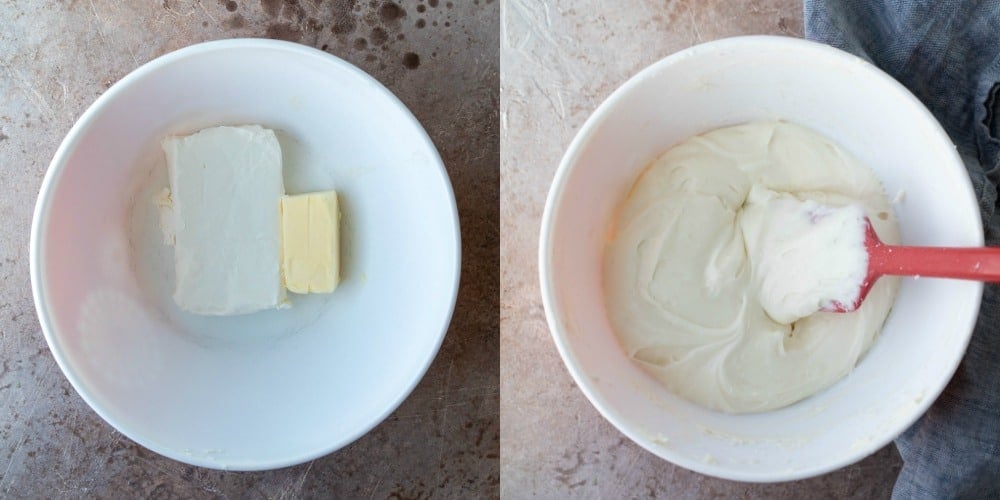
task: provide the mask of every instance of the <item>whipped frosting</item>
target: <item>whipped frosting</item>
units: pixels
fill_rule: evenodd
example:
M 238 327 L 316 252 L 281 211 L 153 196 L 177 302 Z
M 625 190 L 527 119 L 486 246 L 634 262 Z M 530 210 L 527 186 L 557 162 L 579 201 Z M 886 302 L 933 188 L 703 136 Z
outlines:
M 839 305 L 852 305 L 858 300 L 862 284 L 867 276 L 868 255 L 865 245 L 865 211 L 859 203 L 835 208 L 810 200 L 799 200 L 792 195 L 779 193 L 754 186 L 738 219 L 753 270 L 752 287 L 756 288 L 761 305 L 769 317 L 780 323 L 790 324 L 819 310 L 836 310 Z
M 674 392 L 708 408 L 737 413 L 766 411 L 786 406 L 824 389 L 850 372 L 875 339 L 893 303 L 899 279 L 879 279 L 858 311 L 849 314 L 816 312 L 827 301 L 847 297 L 852 274 L 867 267 L 850 252 L 854 240 L 844 232 L 859 217 L 867 216 L 885 243 L 898 243 L 898 229 L 885 194 L 873 172 L 826 138 L 801 126 L 772 121 L 722 128 L 688 140 L 671 149 L 645 169 L 615 217 L 604 259 L 605 298 L 609 319 L 626 353 Z M 838 250 L 809 257 L 811 253 L 835 245 Z

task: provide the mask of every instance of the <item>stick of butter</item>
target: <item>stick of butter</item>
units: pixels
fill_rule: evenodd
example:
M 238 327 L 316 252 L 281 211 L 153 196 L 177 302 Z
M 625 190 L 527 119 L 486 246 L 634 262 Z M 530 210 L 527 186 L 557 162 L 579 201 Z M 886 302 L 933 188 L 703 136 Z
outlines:
M 174 300 L 183 309 L 197 314 L 216 315 L 242 314 L 281 306 L 286 303 L 286 292 L 281 282 L 279 203 L 284 193 L 281 148 L 273 131 L 255 126 L 209 128 L 188 136 L 167 138 L 162 141 L 169 173 L 170 191 L 162 194 L 157 201 L 161 211 L 161 225 L 167 242 L 174 245 L 176 284 Z
M 339 281 L 339 209 L 336 191 L 327 191 L 296 195 L 282 196 L 281 205 L 283 251 L 282 268 L 287 290 L 297 293 L 329 293 L 335 289 Z

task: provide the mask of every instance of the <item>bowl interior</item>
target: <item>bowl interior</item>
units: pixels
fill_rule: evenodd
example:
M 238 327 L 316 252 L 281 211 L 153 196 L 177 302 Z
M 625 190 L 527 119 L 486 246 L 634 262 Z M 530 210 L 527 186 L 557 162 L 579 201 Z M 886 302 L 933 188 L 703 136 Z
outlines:
M 602 250 L 611 218 L 643 167 L 674 144 L 708 130 L 759 119 L 782 119 L 812 128 L 839 143 L 876 172 L 890 198 L 901 198 L 895 205 L 904 245 L 981 246 L 982 232 L 977 205 L 967 175 L 950 141 L 925 108 L 907 91 L 872 66 L 851 55 L 812 42 L 774 37 L 746 37 L 710 43 L 674 55 L 641 72 L 610 97 L 585 125 L 569 149 L 551 191 L 543 223 L 541 257 L 543 296 L 554 338 L 573 377 L 601 413 L 629 437 L 653 453 L 689 469 L 735 480 L 774 481 L 806 477 L 838 468 L 876 451 L 912 423 L 937 397 L 962 357 L 977 313 L 982 287 L 977 283 L 935 279 L 905 280 L 880 338 L 848 377 L 821 393 L 784 409 L 760 414 L 736 416 L 709 411 L 673 395 L 624 356 L 608 323 L 602 296 Z
M 143 446 L 181 461 L 218 468 L 259 469 L 300 463 L 348 444 L 383 419 L 414 387 L 435 355 L 450 320 L 458 282 L 459 234 L 453 194 L 440 158 L 421 126 L 391 93 L 356 67 L 319 51 L 288 43 L 257 40 L 233 40 L 188 47 L 144 66 L 111 88 L 78 122 L 56 156 L 42 190 L 36 215 L 32 254 L 36 301 L 50 347 L 75 389 L 110 423 Z M 293 308 L 233 317 L 199 317 L 179 310 L 172 300 L 173 250 L 162 243 L 152 196 L 168 183 L 159 142 L 166 134 L 188 133 L 211 125 L 256 123 L 276 130 L 283 148 L 287 193 L 337 189 L 342 205 L 343 281 L 333 295 L 291 296 Z

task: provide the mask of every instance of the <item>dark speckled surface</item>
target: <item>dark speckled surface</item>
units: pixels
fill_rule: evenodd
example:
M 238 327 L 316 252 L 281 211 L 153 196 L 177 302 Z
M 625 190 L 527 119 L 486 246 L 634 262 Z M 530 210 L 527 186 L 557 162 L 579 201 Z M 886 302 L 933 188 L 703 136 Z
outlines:
M 496 497 L 499 493 L 499 114 L 499 3 L 491 0 L 445 1 L 265 0 L 258 1 L 134 0 L 0 0 L 0 210 L 3 214 L 0 247 L 0 497 L 219 497 L 252 498 L 322 497 L 361 498 Z M 28 271 L 28 243 L 33 204 L 47 164 L 72 123 L 94 99 L 125 74 L 156 56 L 201 41 L 237 37 L 283 38 L 329 51 L 368 71 L 397 94 L 425 126 L 443 156 L 456 193 L 462 225 L 463 249 L 462 283 L 453 322 L 437 358 L 422 382 L 398 410 L 369 434 L 336 453 L 296 467 L 257 473 L 234 473 L 197 468 L 163 458 L 129 441 L 99 418 L 71 388 L 48 351 L 33 309 Z

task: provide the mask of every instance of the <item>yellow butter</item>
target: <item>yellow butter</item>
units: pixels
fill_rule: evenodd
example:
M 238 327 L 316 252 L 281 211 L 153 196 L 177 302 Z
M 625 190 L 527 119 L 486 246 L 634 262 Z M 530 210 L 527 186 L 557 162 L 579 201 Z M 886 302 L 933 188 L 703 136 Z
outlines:
M 336 191 L 326 191 L 306 194 L 283 196 L 281 203 L 283 252 L 282 265 L 286 289 L 296 293 L 329 293 L 335 289 L 339 281 L 339 209 Z

